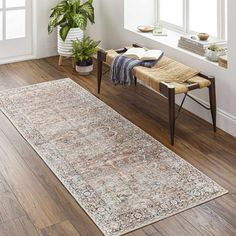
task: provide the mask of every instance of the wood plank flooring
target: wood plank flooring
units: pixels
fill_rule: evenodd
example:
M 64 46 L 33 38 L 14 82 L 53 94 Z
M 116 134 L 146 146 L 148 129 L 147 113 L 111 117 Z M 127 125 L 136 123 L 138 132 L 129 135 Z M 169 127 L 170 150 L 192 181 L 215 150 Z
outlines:
M 127 236 L 187 236 L 210 235 L 219 236 L 236 235 L 236 139 L 220 130 L 215 135 L 210 124 L 186 111 L 182 113 L 177 122 L 176 133 L 176 143 L 174 147 L 169 146 L 167 127 L 167 104 L 165 99 L 141 85 L 136 87 L 124 88 L 112 86 L 106 75 L 102 83 L 101 95 L 96 95 L 96 76 L 82 77 L 72 70 L 69 59 L 62 68 L 57 65 L 58 57 L 49 58 L 4 65 L 0 65 L 0 90 L 3 90 L 47 81 L 69 77 L 98 97 L 107 104 L 182 157 L 204 173 L 229 190 L 229 194 L 151 225 L 127 234 Z M 82 209 L 26 141 L 22 137 L 4 115 L 0 112 L 0 236 L 98 236 L 102 234 Z

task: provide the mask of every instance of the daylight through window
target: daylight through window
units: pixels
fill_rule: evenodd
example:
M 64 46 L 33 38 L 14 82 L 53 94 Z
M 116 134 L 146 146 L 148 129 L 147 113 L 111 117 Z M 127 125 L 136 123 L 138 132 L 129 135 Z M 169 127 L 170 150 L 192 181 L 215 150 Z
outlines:
M 227 39 L 227 0 L 165 0 L 157 0 L 157 11 L 158 21 L 165 27 L 169 29 L 176 30 L 191 34 L 198 32 L 205 32 L 210 34 L 211 36 L 223 39 Z

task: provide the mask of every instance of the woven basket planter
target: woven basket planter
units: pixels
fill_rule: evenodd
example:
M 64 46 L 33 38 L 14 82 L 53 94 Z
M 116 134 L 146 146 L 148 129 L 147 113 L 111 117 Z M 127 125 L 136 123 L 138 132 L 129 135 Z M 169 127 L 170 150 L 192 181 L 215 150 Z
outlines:
M 65 43 L 61 38 L 59 32 L 60 31 L 60 27 L 58 27 L 58 32 L 57 36 L 58 44 L 58 53 L 60 56 L 67 57 L 71 57 L 72 53 L 72 42 L 77 39 L 82 39 L 84 35 L 84 33 L 81 29 L 77 28 L 71 28 L 65 41 Z

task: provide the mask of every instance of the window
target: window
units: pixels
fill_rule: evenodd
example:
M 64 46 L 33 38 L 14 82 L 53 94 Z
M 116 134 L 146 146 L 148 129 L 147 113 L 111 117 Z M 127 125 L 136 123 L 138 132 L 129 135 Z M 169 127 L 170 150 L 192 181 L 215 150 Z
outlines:
M 25 5 L 25 0 L 6 0 L 6 6 L 7 8 L 20 7 L 24 7 Z
M 22 10 L 7 11 L 6 14 L 6 39 L 10 39 L 21 38 L 25 37 L 25 9 L 20 9 Z M 17 25 L 19 27 L 14 27 Z
M 32 55 L 32 45 L 33 41 L 32 28 L 32 0 L 0 0 L 0 61 L 8 60 L 11 58 L 28 55 Z
M 156 0 L 158 9 L 157 10 L 158 21 L 165 27 L 174 30 L 183 31 L 181 32 L 192 34 L 198 32 L 206 32 L 215 37 L 225 39 L 227 38 L 227 0 Z
M 24 38 L 26 35 L 25 31 L 26 25 L 26 16 L 25 18 L 26 13 L 25 11 L 26 5 L 25 0 L 0 0 L 0 40 L 7 40 L 11 39 Z
M 160 0 L 160 10 L 161 8 L 160 15 L 160 19 L 162 19 L 162 21 L 168 22 L 172 24 L 180 27 L 183 26 L 183 0 Z

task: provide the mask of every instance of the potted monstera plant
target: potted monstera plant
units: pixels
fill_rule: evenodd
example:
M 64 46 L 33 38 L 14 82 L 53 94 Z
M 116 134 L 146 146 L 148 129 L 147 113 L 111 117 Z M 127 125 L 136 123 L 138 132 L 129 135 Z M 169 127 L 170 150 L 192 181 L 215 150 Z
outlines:
M 99 45 L 100 41 L 95 41 L 93 40 L 89 37 L 83 37 L 82 41 L 78 39 L 74 41 L 73 42 L 72 57 L 75 59 L 76 63 L 76 71 L 81 75 L 88 75 L 93 69 L 93 57 L 97 52 L 98 48 L 97 46 Z
M 81 0 L 63 0 L 56 5 L 56 6 L 51 9 L 50 20 L 48 26 L 48 31 L 49 33 L 53 32 L 54 28 L 58 28 L 58 52 L 60 56 L 70 57 L 72 54 L 72 41 L 78 39 L 82 39 L 84 35 L 84 32 L 87 26 L 88 20 L 94 25 L 94 13 L 93 0 L 87 0 L 83 4 Z

